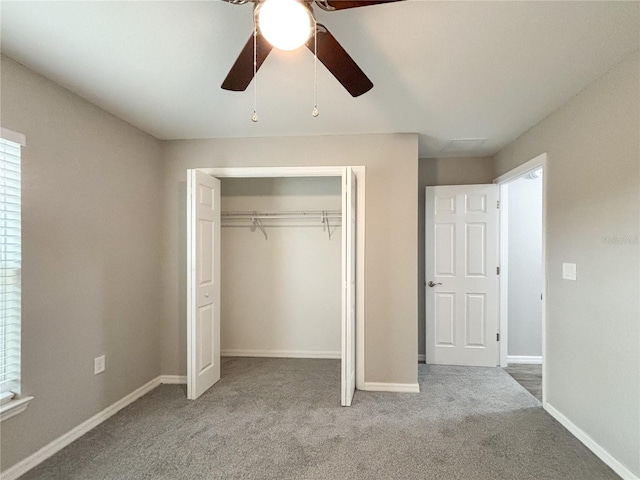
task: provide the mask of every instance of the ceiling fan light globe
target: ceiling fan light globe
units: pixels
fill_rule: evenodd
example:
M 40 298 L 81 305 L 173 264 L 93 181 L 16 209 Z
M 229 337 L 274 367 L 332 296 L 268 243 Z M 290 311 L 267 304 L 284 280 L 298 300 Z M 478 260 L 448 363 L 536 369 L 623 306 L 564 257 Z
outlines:
M 301 3 L 295 0 L 265 0 L 260 6 L 258 14 L 258 25 L 261 33 L 270 44 L 277 48 L 283 50 L 295 50 L 304 44 L 310 36 L 312 31 L 312 19 L 309 10 Z

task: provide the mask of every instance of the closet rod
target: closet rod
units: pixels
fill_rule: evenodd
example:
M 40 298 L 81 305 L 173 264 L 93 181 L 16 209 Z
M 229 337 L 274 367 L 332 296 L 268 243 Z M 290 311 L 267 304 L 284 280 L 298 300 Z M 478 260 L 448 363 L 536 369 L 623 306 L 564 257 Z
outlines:
M 272 212 L 251 211 L 241 212 L 222 212 L 222 217 L 232 219 L 252 219 L 256 218 L 261 219 L 303 218 L 341 218 L 342 216 L 340 210 L 326 210 L 324 211 L 294 211 Z

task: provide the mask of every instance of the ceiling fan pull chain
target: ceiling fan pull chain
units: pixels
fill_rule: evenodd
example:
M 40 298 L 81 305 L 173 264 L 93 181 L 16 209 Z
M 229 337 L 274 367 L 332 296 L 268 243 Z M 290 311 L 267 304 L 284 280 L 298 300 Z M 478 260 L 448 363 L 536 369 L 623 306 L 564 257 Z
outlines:
M 312 117 L 318 117 L 319 113 L 317 105 L 318 88 L 317 69 L 317 22 L 313 18 L 314 26 L 314 106 L 312 110 Z
M 256 123 L 259 119 L 257 113 L 257 75 L 256 77 L 257 69 L 257 23 L 255 9 L 254 12 L 254 21 L 253 44 L 253 71 L 254 93 L 254 106 L 253 113 L 251 117 L 252 122 Z

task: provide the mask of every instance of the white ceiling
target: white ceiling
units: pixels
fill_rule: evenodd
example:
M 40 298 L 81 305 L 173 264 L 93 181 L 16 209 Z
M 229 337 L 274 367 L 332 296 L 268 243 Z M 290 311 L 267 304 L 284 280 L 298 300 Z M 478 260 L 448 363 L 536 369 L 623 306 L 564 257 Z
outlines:
M 99 1 L 35 2 L 2 0 L 1 53 L 15 59 L 128 122 L 161 139 L 411 132 L 420 133 L 420 157 L 493 154 L 639 48 L 639 2 L 513 2 L 436 2 L 415 0 L 335 12 L 315 9 L 318 20 L 324 23 L 372 80 L 375 88 L 358 98 L 353 99 L 323 67 L 319 66 L 319 117 L 313 119 L 313 56 L 304 48 L 294 52 L 273 51 L 258 74 L 258 124 L 251 123 L 253 83 L 246 92 L 226 92 L 219 87 L 252 30 L 252 5 L 237 6 L 220 1 Z M 487 141 L 455 142 L 451 140 L 481 138 Z

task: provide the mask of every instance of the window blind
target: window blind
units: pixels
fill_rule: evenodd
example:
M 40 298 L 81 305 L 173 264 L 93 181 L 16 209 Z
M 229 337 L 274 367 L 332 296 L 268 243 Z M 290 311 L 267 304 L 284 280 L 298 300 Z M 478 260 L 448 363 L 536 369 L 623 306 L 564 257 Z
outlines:
M 21 320 L 21 164 L 20 160 L 21 146 L 16 143 L 0 138 L 0 401 L 5 401 L 20 393 L 20 342 Z

